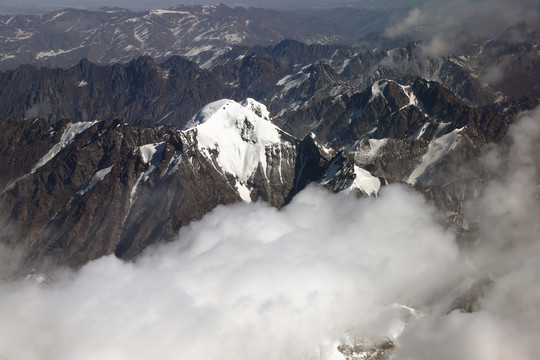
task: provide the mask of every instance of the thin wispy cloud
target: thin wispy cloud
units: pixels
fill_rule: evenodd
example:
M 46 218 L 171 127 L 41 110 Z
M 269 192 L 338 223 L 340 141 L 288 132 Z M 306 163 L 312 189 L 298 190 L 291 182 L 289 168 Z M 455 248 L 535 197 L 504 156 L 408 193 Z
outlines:
M 515 2 L 504 0 L 486 1 L 451 0 L 443 3 L 433 1 L 427 2 L 421 6 L 412 8 L 407 16 L 400 21 L 387 27 L 385 33 L 386 37 L 395 37 L 405 35 L 409 35 L 414 39 L 422 42 L 422 50 L 425 55 L 432 57 L 437 57 L 456 53 L 471 45 L 476 41 L 498 36 L 507 28 L 521 21 L 526 21 L 531 28 L 538 28 L 540 9 L 538 5 L 528 1 Z

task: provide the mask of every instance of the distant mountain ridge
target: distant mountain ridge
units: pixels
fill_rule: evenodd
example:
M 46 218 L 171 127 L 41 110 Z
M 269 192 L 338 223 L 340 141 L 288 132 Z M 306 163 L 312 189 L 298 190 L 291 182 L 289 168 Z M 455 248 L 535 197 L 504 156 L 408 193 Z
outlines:
M 247 97 L 252 97 L 266 104 L 279 125 L 292 134 L 302 137 L 314 129 L 309 124 L 319 123 L 339 106 L 344 98 L 354 97 L 380 80 L 394 80 L 404 85 L 410 85 L 418 78 L 437 81 L 472 106 L 498 106 L 505 109 L 506 103 L 525 98 L 533 102 L 539 97 L 540 65 L 539 32 L 532 31 L 522 22 L 502 32 L 500 36 L 480 44 L 468 55 L 427 58 L 423 55 L 421 43 L 410 42 L 407 46 L 385 50 L 375 50 L 335 44 L 308 44 L 289 39 L 270 46 L 251 46 L 239 45 L 223 48 L 214 54 L 209 68 L 179 56 L 172 56 L 162 61 L 147 55 L 141 56 L 122 64 L 98 65 L 84 58 L 68 69 L 49 69 L 23 65 L 16 69 L 0 72 L 0 115 L 27 118 L 38 116 L 54 121 L 67 118 L 84 121 L 121 119 L 131 124 L 168 124 L 183 126 L 203 105 L 222 98 L 229 98 L 239 101 Z M 27 21 L 16 16 L 4 21 L 10 23 Z M 52 23 L 68 14 L 58 13 Z M 17 40 L 7 37 L 6 41 L 15 44 Z M 119 48 L 105 45 L 104 50 Z M 199 36 L 206 39 L 209 34 Z M 234 13 L 236 9 L 226 8 Z
M 210 66 L 213 58 L 223 53 L 235 45 L 272 45 L 284 39 L 296 39 L 303 42 L 318 43 L 351 42 L 352 38 L 336 27 L 321 20 L 316 22 L 296 14 L 266 9 L 237 7 L 233 8 L 223 5 L 202 6 L 198 5 L 182 5 L 171 9 L 136 12 L 123 9 L 113 9 L 105 8 L 98 10 L 65 9 L 41 15 L 0 15 L 0 69 L 13 68 L 21 64 L 32 64 L 51 67 L 71 67 L 83 58 L 99 64 L 124 63 L 143 55 L 149 55 L 159 60 L 164 60 L 173 55 L 181 55 L 197 62 L 204 67 Z

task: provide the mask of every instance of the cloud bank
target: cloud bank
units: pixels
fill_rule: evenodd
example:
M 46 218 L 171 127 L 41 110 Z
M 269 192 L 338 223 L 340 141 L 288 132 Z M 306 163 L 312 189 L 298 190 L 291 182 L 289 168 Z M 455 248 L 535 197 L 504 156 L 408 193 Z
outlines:
M 435 211 L 419 196 L 400 186 L 388 186 L 378 199 L 364 199 L 330 194 L 318 188 L 308 188 L 288 206 L 280 211 L 262 204 L 244 204 L 218 208 L 202 220 L 181 231 L 178 241 L 150 249 L 134 263 L 125 263 L 111 256 L 91 262 L 75 273 L 63 271 L 56 273 L 54 284 L 47 286 L 31 281 L 3 283 L 0 289 L 0 357 L 12 359 L 95 359 L 201 358 L 327 359 L 336 358 L 338 341 L 348 334 L 360 334 L 376 341 L 399 331 L 402 326 L 398 311 L 391 311 L 394 303 L 426 308 L 447 284 L 440 280 L 450 278 L 443 273 L 456 264 L 458 252 L 452 234 L 444 231 L 434 219 Z

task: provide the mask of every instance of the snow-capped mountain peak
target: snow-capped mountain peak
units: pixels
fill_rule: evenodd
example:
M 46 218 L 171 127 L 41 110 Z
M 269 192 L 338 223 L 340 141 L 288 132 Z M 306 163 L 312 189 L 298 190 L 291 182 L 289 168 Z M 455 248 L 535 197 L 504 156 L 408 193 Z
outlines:
M 272 148 L 281 146 L 281 130 L 270 122 L 269 113 L 266 106 L 251 99 L 247 99 L 240 103 L 226 99 L 222 99 L 209 104 L 200 110 L 189 122 L 185 131 L 196 131 L 197 144 L 200 151 L 226 173 L 234 176 L 237 181 L 236 186 L 243 199 L 249 201 L 249 191 L 246 187 L 248 179 L 253 176 L 259 166 L 261 166 L 263 173 L 267 174 L 267 154 Z
M 247 98 L 240 103 L 229 99 L 223 99 L 215 101 L 205 106 L 195 114 L 185 126 L 185 130 L 196 127 L 207 122 L 218 122 L 225 121 L 231 124 L 230 120 L 241 118 L 244 114 L 248 119 L 258 118 L 264 121 L 270 122 L 270 114 L 265 105 L 251 98 Z M 273 128 L 278 129 L 274 125 Z

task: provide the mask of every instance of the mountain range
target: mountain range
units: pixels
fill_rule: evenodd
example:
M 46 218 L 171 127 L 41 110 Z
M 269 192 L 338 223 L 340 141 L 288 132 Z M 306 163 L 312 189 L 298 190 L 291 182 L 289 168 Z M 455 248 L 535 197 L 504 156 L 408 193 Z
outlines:
M 220 6 L 190 6 L 136 13 L 121 9 L 67 10 L 40 15 L 2 17 L 4 68 L 23 62 L 69 67 L 48 68 L 27 64 L 0 73 L 0 112 L 2 116 L 1 189 L 3 242 L 23 247 L 27 255 L 19 270 L 54 265 L 79 266 L 109 253 L 132 259 L 150 244 L 171 240 L 178 230 L 219 205 L 243 201 L 265 201 L 277 207 L 285 206 L 296 193 L 313 181 L 334 191 L 353 191 L 363 196 L 376 196 L 381 185 L 400 181 L 422 192 L 447 214 L 447 223 L 465 227 L 462 217 L 463 204 L 487 178 L 479 168 L 467 177 L 458 170 L 463 163 L 474 163 L 487 143 L 500 142 L 518 111 L 534 108 L 538 101 L 538 81 L 540 77 L 539 34 L 522 22 L 460 54 L 431 58 L 424 55 L 422 44 L 410 41 L 405 47 L 379 49 L 337 44 L 345 41 L 332 26 L 312 28 L 304 23 L 295 24 L 271 11 Z M 70 66 L 74 59 L 87 56 L 98 63 L 83 59 Z M 63 31 L 65 37 L 52 36 Z

